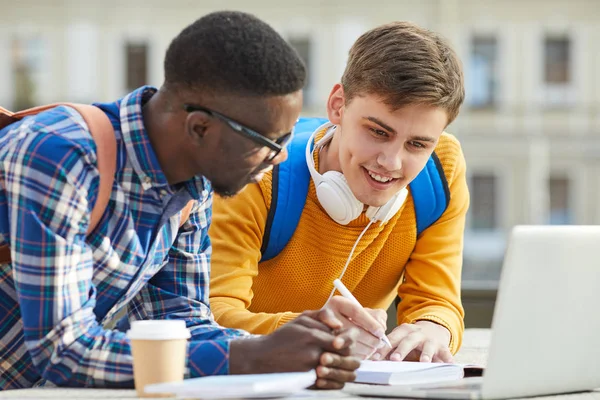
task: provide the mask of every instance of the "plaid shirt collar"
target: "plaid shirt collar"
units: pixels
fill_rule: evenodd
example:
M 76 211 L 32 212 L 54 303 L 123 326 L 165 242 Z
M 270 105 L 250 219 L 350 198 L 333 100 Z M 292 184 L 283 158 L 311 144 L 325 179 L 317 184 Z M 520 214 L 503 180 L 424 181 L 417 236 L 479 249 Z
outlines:
M 157 91 L 156 87 L 143 86 L 124 97 L 120 103 L 119 116 L 121 123 L 121 132 L 129 160 L 138 176 L 144 190 L 155 188 L 167 190 L 169 193 L 173 193 L 173 186 L 169 184 L 158 161 L 156 154 L 151 144 L 144 124 L 142 110 L 144 105 Z M 210 191 L 210 182 L 202 176 L 197 176 L 183 183 L 193 199 L 200 199 L 204 190 Z

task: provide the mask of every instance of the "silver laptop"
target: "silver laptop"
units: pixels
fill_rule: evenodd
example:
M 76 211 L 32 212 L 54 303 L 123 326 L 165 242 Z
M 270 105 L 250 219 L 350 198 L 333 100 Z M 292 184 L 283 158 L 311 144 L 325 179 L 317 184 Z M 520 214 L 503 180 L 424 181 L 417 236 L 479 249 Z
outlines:
M 399 386 L 353 385 L 346 390 L 352 394 L 381 397 L 439 398 L 454 399 L 499 399 L 587 391 L 600 387 L 600 226 L 517 226 L 512 231 L 503 267 L 492 325 L 492 334 L 487 365 L 482 378 L 466 378 L 456 382 L 424 386 Z

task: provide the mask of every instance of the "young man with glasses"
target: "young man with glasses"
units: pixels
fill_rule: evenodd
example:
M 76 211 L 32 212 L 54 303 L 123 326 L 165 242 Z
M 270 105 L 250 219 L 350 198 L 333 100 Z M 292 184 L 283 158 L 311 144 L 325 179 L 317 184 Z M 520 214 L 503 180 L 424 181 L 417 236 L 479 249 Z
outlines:
M 189 376 L 317 370 L 317 387 L 336 388 L 353 379 L 359 361 L 349 355 L 356 331 L 342 329 L 342 323 L 329 311 L 308 312 L 268 337 L 250 337 L 244 332 L 215 325 L 207 300 L 211 247 L 207 232 L 211 219 L 212 192 L 231 196 L 287 157 L 284 149 L 301 109 L 305 69 L 297 54 L 271 27 L 251 15 L 235 12 L 218 12 L 202 17 L 182 31 L 170 44 L 164 61 L 165 79 L 162 88 L 143 87 L 112 103 L 96 104 L 112 122 L 116 139 L 116 169 L 109 200 L 100 221 L 89 234 L 90 214 L 99 196 L 100 177 L 96 147 L 86 123 L 75 109 L 63 105 L 24 119 L 0 130 L 0 257 L 0 375 L 0 390 L 23 388 L 46 383 L 63 386 L 110 387 L 133 387 L 131 345 L 124 332 L 103 327 L 121 310 L 126 309 L 128 319 L 184 319 L 191 332 L 187 364 Z M 188 220 L 182 221 L 182 208 L 191 201 L 193 205 Z
M 272 140 L 232 119 L 220 113 L 202 106 L 187 104 L 184 105 L 186 112 L 200 111 L 204 112 L 225 122 L 235 131 L 262 147 L 266 147 L 270 149 L 270 151 L 265 160 L 269 162 L 273 161 L 282 151 L 293 136 L 293 129 L 277 138 L 276 140 Z
M 464 314 L 460 298 L 463 230 L 469 199 L 465 175 L 465 161 L 458 141 L 444 130 L 456 117 L 465 95 L 461 63 L 449 44 L 437 34 L 407 22 L 395 22 L 374 28 L 361 36 L 352 46 L 341 82 L 333 87 L 327 103 L 327 119 L 306 132 L 297 132 L 297 140 L 313 134 L 314 139 L 290 143 L 290 158 L 257 184 L 250 185 L 236 197 L 229 199 L 216 198 L 210 235 L 213 242 L 213 267 L 211 277 L 211 305 L 217 322 L 224 326 L 266 334 L 285 325 L 303 311 L 330 305 L 334 280 L 339 278 L 362 305 L 385 327 L 387 307 L 398 298 L 397 325 L 388 335 L 392 348 L 374 341 L 370 329 L 362 329 L 354 353 L 365 358 L 398 360 L 449 361 L 461 345 Z M 275 252 L 270 252 L 273 239 L 279 240 L 286 235 L 290 239 Z M 418 215 L 429 215 L 439 212 L 431 224 L 425 225 Z M 431 202 L 417 202 L 417 198 L 430 198 L 438 186 L 440 195 Z M 356 319 L 341 316 L 346 326 L 362 325 Z M 438 179 L 436 188 L 424 172 Z M 413 192 L 415 181 L 427 183 Z M 295 158 L 297 142 L 301 144 L 299 158 Z M 280 212 L 280 221 L 298 221 L 275 225 Z M 387 210 L 376 222 L 378 210 Z M 300 209 L 288 206 L 300 202 Z M 289 188 L 289 195 L 280 188 Z M 302 184 L 304 192 L 296 189 Z

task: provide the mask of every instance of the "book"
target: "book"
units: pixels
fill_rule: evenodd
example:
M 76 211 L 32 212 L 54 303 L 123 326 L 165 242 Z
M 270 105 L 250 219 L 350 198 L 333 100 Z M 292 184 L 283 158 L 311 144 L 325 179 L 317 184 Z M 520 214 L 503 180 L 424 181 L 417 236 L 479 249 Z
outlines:
M 176 397 L 184 399 L 199 398 L 206 399 L 247 398 L 268 398 L 289 396 L 300 392 L 314 384 L 316 380 L 316 374 L 315 370 L 305 372 L 234 375 L 211 376 L 182 380 L 184 381 L 146 385 L 144 391 L 149 394 L 160 393 L 170 393 Z
M 356 383 L 363 383 L 385 385 L 409 385 L 434 383 L 457 380 L 467 376 L 479 376 L 483 373 L 483 368 L 473 365 L 467 365 L 448 363 L 431 363 L 417 362 L 395 361 L 376 361 L 364 360 L 356 373 Z

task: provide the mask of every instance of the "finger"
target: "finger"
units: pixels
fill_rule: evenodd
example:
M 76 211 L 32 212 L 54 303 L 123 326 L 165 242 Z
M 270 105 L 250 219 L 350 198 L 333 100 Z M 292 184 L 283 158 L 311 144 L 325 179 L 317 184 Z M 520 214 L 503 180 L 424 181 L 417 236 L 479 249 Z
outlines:
M 356 335 L 353 329 L 344 331 L 335 336 L 330 333 L 319 330 L 312 330 L 308 331 L 308 334 L 312 335 L 311 342 L 323 351 L 327 351 L 344 355 L 348 355 L 351 351 L 351 347 L 354 343 L 353 335 Z
M 432 362 L 433 358 L 436 353 L 439 345 L 431 340 L 429 340 L 424 343 L 419 360 L 421 362 Z
M 330 315 L 335 319 L 335 323 L 339 323 L 345 327 L 352 327 L 356 329 L 359 334 L 358 338 L 358 342 L 362 342 L 366 347 L 377 348 L 381 345 L 381 339 L 380 339 L 356 324 L 355 322 L 347 318 L 343 315 L 339 313 L 336 315 L 333 309 L 329 308 L 324 308 L 323 310 L 325 315 Z
M 356 357 L 360 358 L 362 360 L 369 359 L 377 350 L 378 349 L 361 343 L 357 343 L 356 345 L 352 347 L 351 354 Z
M 402 324 L 397 327 L 388 335 L 388 339 L 392 345 L 392 348 L 386 345 L 378 349 L 378 350 L 370 359 L 377 360 L 381 360 L 386 359 L 404 338 L 416 330 L 414 328 L 411 324 Z
M 405 337 L 399 344 L 389 357 L 393 361 L 400 361 L 404 359 L 410 352 L 416 349 L 421 346 L 424 339 L 424 335 L 419 331 L 415 331 Z
M 317 321 L 305 316 L 301 316 L 280 328 L 282 330 L 290 328 L 294 329 L 289 325 L 293 324 L 297 326 L 294 328 L 302 333 L 302 337 L 306 340 L 305 344 L 309 346 L 313 350 L 319 351 L 319 355 L 323 350 L 333 352 L 338 352 L 334 347 L 334 341 L 341 341 L 343 345 L 349 339 L 340 335 L 336 336 L 331 333 L 327 327 L 325 330 L 318 328 L 314 328 L 315 324 L 322 325 Z
M 335 330 L 340 329 L 344 326 L 343 321 L 340 320 L 331 309 L 325 307 L 314 314 L 313 318 L 319 321 L 329 327 L 330 329 Z
M 359 328 L 359 334 L 357 338 L 357 341 L 371 347 L 378 348 L 386 344 L 379 338 L 364 330 Z
M 316 369 L 318 380 L 322 379 L 330 383 L 334 383 L 336 382 L 342 384 L 346 382 L 351 382 L 355 380 L 356 376 L 355 372 L 352 370 L 346 370 L 337 368 L 333 368 L 322 366 L 318 366 Z
M 337 353 L 345 356 L 349 355 L 353 351 L 355 346 L 357 342 L 357 338 L 359 334 L 358 328 L 350 328 L 337 333 L 333 341 L 333 346 Z
M 361 327 L 357 326 L 354 322 L 346 318 L 342 315 L 339 315 L 339 320 L 343 321 L 343 325 L 346 327 L 352 327 L 353 330 L 356 331 L 357 335 L 354 341 L 357 343 L 360 342 L 366 347 L 377 349 L 384 344 L 381 340 L 370 333 L 366 331 Z
M 388 316 L 386 311 L 381 309 L 367 309 L 372 316 L 383 326 L 387 326 L 387 318 Z
M 338 390 L 343 388 L 344 387 L 344 383 L 322 379 L 317 379 L 317 380 L 314 387 L 315 389 L 328 390 Z
M 442 347 L 444 348 L 439 349 L 432 359 L 434 363 L 435 362 L 454 363 L 454 360 L 452 354 L 448 348 L 446 347 Z
M 359 336 L 356 344 L 353 349 L 353 354 L 362 358 L 363 359 L 371 359 L 374 354 L 375 354 L 383 348 L 387 348 L 387 352 L 393 350 L 386 343 L 379 339 L 371 340 L 371 338 L 375 338 L 371 334 L 366 333 Z M 361 333 L 365 333 L 362 330 Z
M 382 325 L 363 308 L 357 305 L 351 301 L 341 296 L 334 296 L 330 301 L 327 306 L 341 314 L 346 318 L 352 320 L 353 323 L 379 338 L 385 335 L 385 325 Z
M 379 349 L 375 348 L 371 351 L 371 353 L 366 355 L 365 359 L 367 360 L 371 360 L 376 361 L 380 359 L 381 357 L 378 352 L 378 350 Z M 376 354 L 377 354 L 377 357 L 373 358 Z
M 395 348 L 394 346 L 390 347 L 382 341 L 380 346 L 375 347 L 373 353 L 367 358 L 375 361 L 380 360 L 386 359 Z
M 338 354 L 328 352 L 324 352 L 320 358 L 320 365 L 331 368 L 344 369 L 344 370 L 353 371 L 360 367 L 360 360 L 355 357 L 343 357 Z
M 292 322 L 303 326 L 307 328 L 312 329 L 318 330 L 324 332 L 330 333 L 331 329 L 326 325 L 311 317 L 303 313 L 298 317 L 294 320 Z

